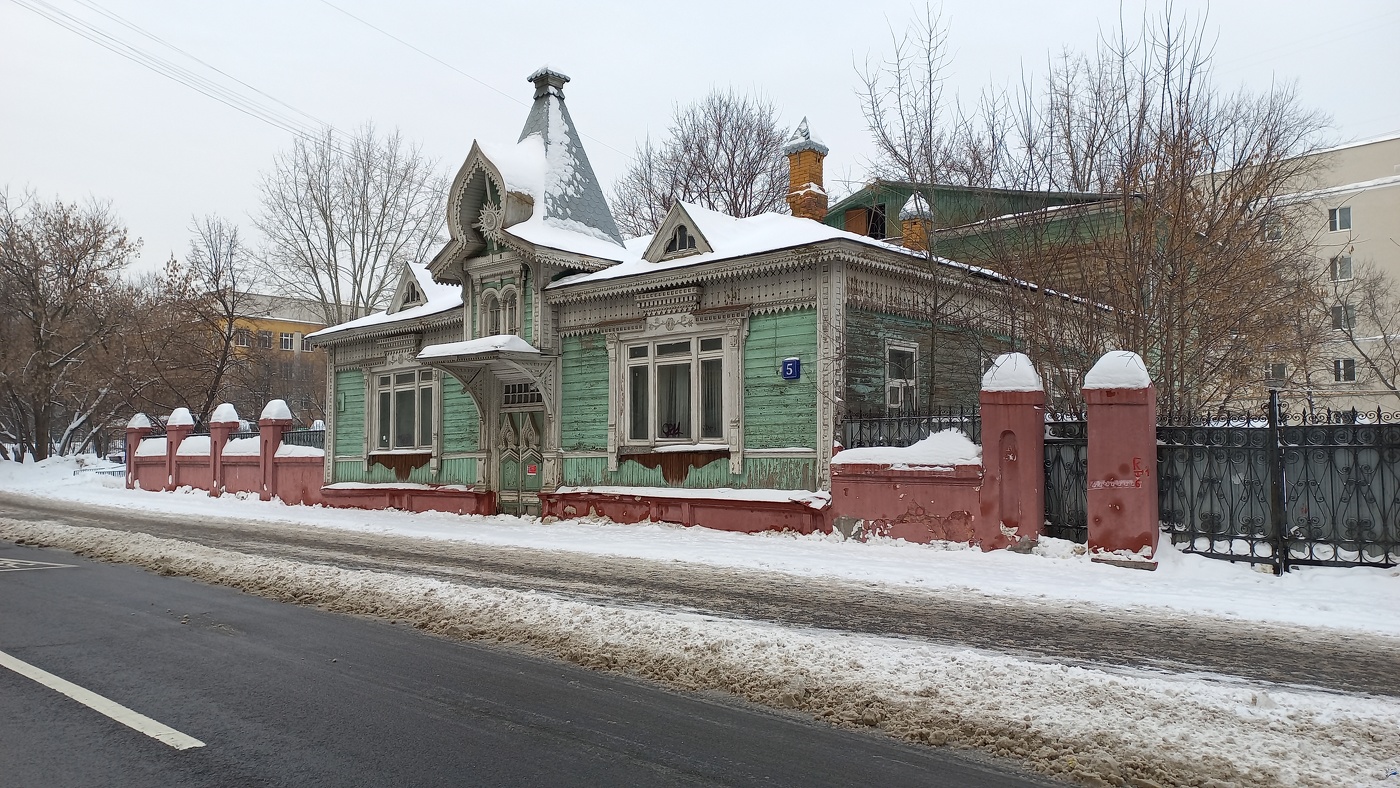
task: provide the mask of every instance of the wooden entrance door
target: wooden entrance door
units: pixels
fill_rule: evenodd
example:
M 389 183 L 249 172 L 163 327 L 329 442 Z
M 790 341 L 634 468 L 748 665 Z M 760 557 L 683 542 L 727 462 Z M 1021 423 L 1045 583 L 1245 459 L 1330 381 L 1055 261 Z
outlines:
M 543 410 L 507 411 L 500 415 L 497 446 L 498 509 L 504 514 L 538 514 L 542 471 L 542 459 L 540 444 L 544 418 Z

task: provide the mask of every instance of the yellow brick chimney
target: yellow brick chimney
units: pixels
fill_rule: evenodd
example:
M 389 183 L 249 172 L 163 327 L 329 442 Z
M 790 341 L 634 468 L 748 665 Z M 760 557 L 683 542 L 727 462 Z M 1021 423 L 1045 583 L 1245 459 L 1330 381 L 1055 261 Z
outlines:
M 914 192 L 908 199 L 899 213 L 901 229 L 901 244 L 906 248 L 917 251 L 929 251 L 928 234 L 933 218 L 932 212 L 927 202 L 921 194 Z
M 828 207 L 828 197 L 823 185 L 823 161 L 829 150 L 811 130 L 807 118 L 804 117 L 783 146 L 783 152 L 788 156 L 790 183 L 786 198 L 793 216 L 812 219 L 819 222 L 826 218 Z

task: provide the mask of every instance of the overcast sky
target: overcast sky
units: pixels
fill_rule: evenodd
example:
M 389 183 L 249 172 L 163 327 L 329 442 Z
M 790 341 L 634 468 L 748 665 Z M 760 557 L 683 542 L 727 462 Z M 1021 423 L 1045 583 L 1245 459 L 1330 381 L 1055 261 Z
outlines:
M 763 94 L 778 106 L 787 126 L 806 116 L 831 149 L 826 168 L 830 191 L 845 191 L 833 181 L 862 181 L 872 152 L 856 95 L 858 64 L 889 53 L 891 31 L 917 13 L 914 4 L 833 2 L 767 3 L 750 0 L 644 4 L 571 2 L 485 3 L 416 0 L 376 3 L 359 0 L 0 0 L 0 186 L 35 189 L 47 198 L 108 200 L 133 233 L 146 241 L 141 266 L 154 267 L 187 249 L 191 216 L 218 213 L 250 228 L 258 202 L 258 178 L 293 135 L 120 56 L 40 15 L 30 5 L 68 16 L 143 53 L 156 55 L 309 126 L 321 121 L 347 131 L 370 119 L 383 129 L 396 127 L 454 174 L 475 139 L 515 141 L 532 93 L 525 77 L 544 63 L 571 76 L 566 98 L 605 191 L 623 171 L 638 140 L 663 134 L 674 104 L 692 101 L 716 86 Z M 1217 77 L 1222 86 L 1266 89 L 1271 80 L 1297 81 L 1303 102 L 1333 116 L 1332 141 L 1353 141 L 1400 130 L 1400 3 L 1390 0 L 1319 3 L 1314 0 L 1216 0 L 1206 19 L 1216 43 Z M 1091 47 L 1101 27 L 1117 25 L 1119 0 L 1032 2 L 949 0 L 942 5 L 953 50 L 949 89 L 972 97 L 985 86 L 1018 80 L 1023 69 L 1040 74 L 1050 53 Z M 1207 3 L 1179 0 L 1176 7 L 1189 15 L 1206 11 Z M 1124 0 L 1127 18 L 1140 20 L 1142 5 Z M 206 66 L 159 44 L 176 46 Z

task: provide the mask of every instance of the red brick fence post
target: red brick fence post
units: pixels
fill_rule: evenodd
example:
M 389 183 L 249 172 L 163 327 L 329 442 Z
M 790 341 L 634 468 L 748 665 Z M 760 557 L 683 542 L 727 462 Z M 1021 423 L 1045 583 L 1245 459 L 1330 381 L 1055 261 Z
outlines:
M 1028 357 L 1021 353 L 1008 353 L 998 357 L 983 378 L 979 399 L 981 419 L 982 460 L 984 469 L 976 531 L 983 551 L 1033 543 L 1042 535 L 1045 516 L 1044 432 L 1045 428 L 1045 394 L 1042 381 Z
M 136 452 L 144 438 L 153 432 L 153 428 L 148 417 L 142 413 L 137 413 L 131 419 L 126 428 L 125 439 L 126 487 L 131 490 L 135 485 L 135 462 Z
M 1139 568 L 1156 569 L 1155 555 L 1160 534 L 1158 486 L 1156 475 L 1156 392 L 1140 356 L 1124 350 L 1106 353 L 1086 375 L 1083 391 L 1087 412 L 1088 461 L 1087 470 L 1088 548 L 1095 561 Z
M 228 403 L 223 403 L 214 412 L 209 422 L 210 442 L 210 458 L 211 478 L 209 492 L 210 497 L 218 497 L 223 493 L 225 476 L 223 466 L 223 451 L 230 438 L 231 434 L 237 430 L 239 423 L 239 418 L 234 406 Z
M 259 434 L 261 481 L 260 499 L 265 501 L 273 498 L 276 488 L 276 455 L 284 434 L 294 421 L 289 408 L 283 399 L 274 399 L 266 405 L 259 418 Z
M 174 491 L 177 487 L 176 479 L 177 475 L 176 460 L 180 444 L 192 433 L 195 427 L 193 418 L 188 408 L 178 407 L 171 413 L 166 426 L 167 439 L 166 454 L 166 463 L 167 481 L 163 491 Z

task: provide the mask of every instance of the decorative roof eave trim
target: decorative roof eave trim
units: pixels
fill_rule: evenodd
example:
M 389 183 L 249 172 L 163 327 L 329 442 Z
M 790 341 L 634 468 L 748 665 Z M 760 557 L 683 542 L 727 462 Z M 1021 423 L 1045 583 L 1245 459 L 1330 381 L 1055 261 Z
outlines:
M 463 324 L 464 320 L 460 305 L 447 312 L 402 323 L 387 323 L 363 328 L 349 329 L 324 338 L 312 338 L 314 346 L 331 348 L 359 341 L 420 332 Z
M 593 272 L 599 271 L 616 265 L 618 261 L 584 255 L 535 244 L 512 234 L 507 227 L 502 234 L 507 245 L 519 252 L 543 264 L 552 265 L 561 268 Z

